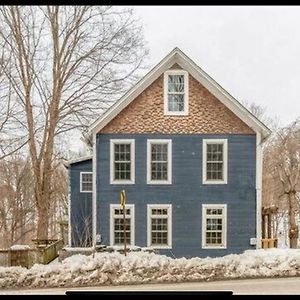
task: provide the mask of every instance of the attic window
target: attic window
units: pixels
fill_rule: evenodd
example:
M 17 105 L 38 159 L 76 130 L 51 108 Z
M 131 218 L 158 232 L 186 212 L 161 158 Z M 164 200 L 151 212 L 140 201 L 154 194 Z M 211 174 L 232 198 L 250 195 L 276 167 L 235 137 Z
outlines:
M 164 73 L 164 111 L 165 115 L 188 115 L 188 72 L 181 70 L 169 70 Z

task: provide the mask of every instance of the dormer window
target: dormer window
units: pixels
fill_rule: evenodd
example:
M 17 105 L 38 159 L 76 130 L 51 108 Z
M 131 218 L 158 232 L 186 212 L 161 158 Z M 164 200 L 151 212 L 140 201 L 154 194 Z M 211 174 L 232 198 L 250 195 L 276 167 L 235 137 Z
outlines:
M 164 111 L 165 115 L 188 115 L 188 73 L 183 70 L 169 70 L 164 73 Z

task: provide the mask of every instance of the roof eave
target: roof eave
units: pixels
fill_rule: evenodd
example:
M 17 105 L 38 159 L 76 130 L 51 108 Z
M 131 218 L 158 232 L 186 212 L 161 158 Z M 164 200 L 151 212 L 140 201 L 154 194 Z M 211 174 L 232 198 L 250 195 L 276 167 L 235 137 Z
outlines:
M 70 168 L 68 167 L 73 164 L 78 163 L 89 160 L 92 160 L 93 158 L 93 156 L 92 155 L 88 155 L 88 156 L 81 157 L 76 159 L 69 160 L 65 162 L 63 162 L 63 163 L 66 168 Z

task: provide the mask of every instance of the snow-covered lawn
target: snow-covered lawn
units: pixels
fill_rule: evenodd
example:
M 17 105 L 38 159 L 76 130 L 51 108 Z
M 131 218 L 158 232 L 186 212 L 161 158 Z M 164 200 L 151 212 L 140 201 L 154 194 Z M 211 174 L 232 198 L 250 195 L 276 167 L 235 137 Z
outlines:
M 51 287 L 66 287 L 102 285 L 113 285 L 143 283 L 178 282 L 189 281 L 207 281 L 223 279 L 264 277 L 300 276 L 300 250 L 284 249 L 268 249 L 266 250 L 249 250 L 240 255 L 234 254 L 216 258 L 211 258 L 173 259 L 169 257 L 145 252 L 131 252 L 126 257 L 122 254 L 118 253 L 96 253 L 95 256 L 75 255 L 65 259 L 64 261 L 48 265 L 35 264 L 31 269 L 19 267 L 0 267 L 0 288 L 13 288 L 28 287 L 32 288 Z

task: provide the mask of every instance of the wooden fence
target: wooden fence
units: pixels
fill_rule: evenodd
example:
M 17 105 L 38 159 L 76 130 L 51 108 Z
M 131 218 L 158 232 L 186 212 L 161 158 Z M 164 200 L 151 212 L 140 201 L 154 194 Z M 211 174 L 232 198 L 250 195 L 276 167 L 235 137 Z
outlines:
M 42 264 L 47 264 L 54 260 L 54 259 L 58 257 L 58 253 L 63 247 L 63 239 L 60 239 L 44 247 L 38 246 L 32 249 L 8 249 L 0 250 L 0 266 L 20 266 L 28 268 L 32 266 L 37 263 Z
M 262 239 L 262 247 L 263 249 L 272 248 L 277 248 L 277 246 L 278 240 L 275 238 L 265 238 L 267 239 Z

